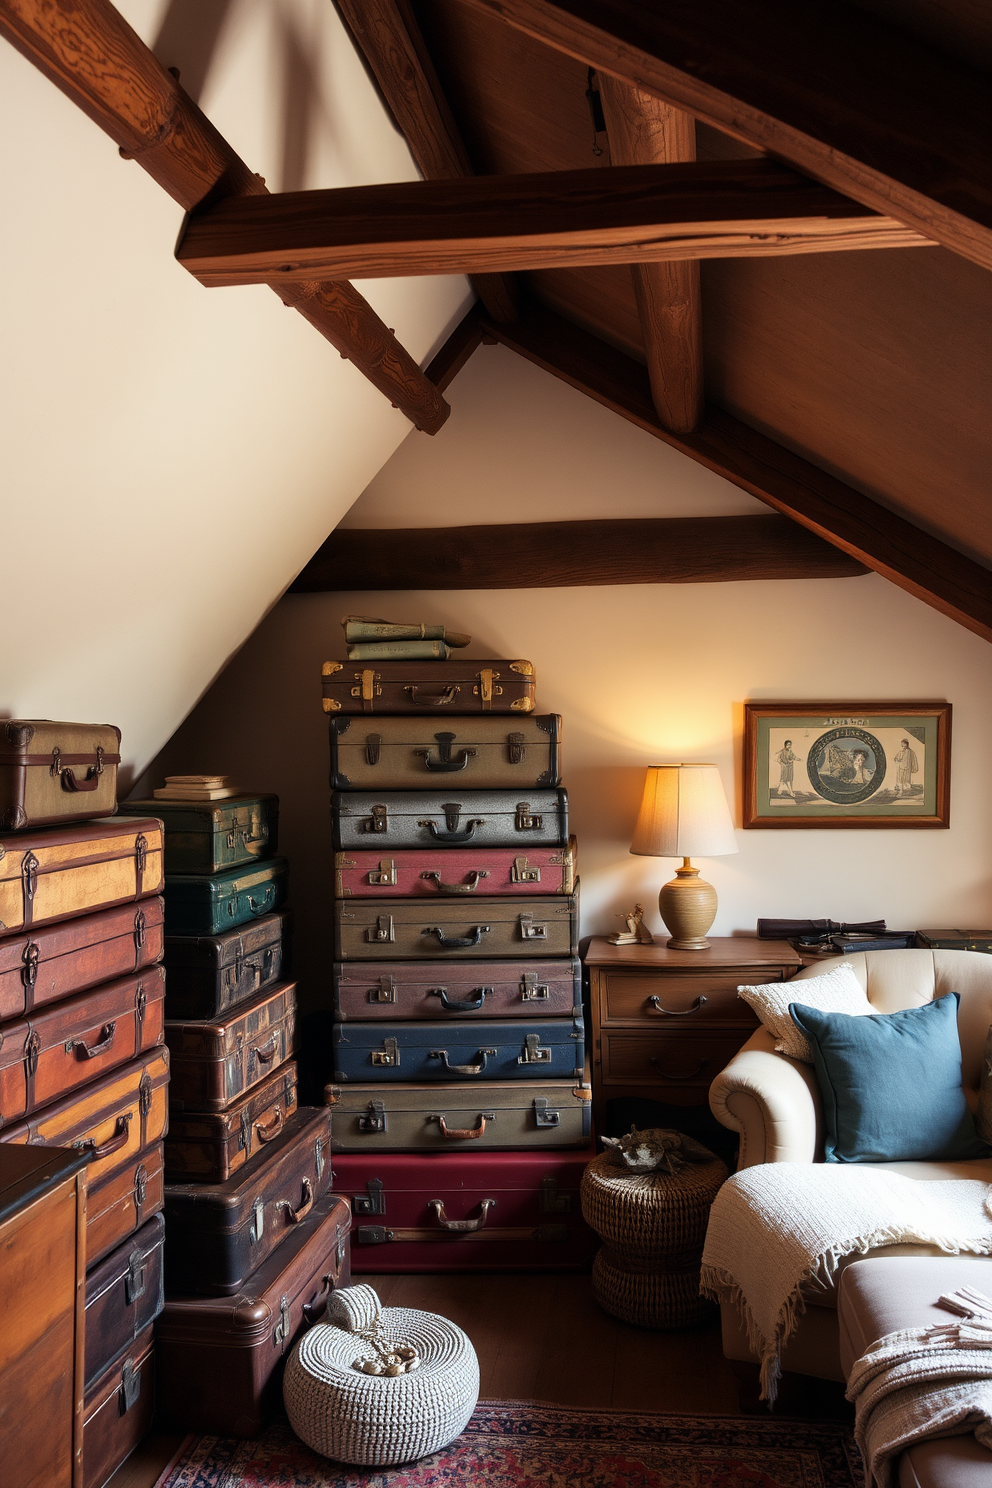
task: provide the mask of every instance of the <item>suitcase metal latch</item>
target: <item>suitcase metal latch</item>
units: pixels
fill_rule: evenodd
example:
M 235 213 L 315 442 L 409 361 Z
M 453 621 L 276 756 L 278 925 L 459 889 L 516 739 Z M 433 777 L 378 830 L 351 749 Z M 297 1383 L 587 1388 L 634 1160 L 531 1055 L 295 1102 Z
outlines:
M 532 1033 L 525 1036 L 525 1047 L 524 1052 L 516 1061 L 521 1064 L 529 1064 L 551 1062 L 552 1058 L 552 1047 L 540 1047 L 540 1034 Z
M 570 1194 L 559 1193 L 556 1179 L 550 1175 L 542 1178 L 540 1188 L 540 1207 L 542 1214 L 570 1213 L 572 1209 L 572 1198 Z
M 142 834 L 138 834 L 135 840 L 135 849 L 136 867 L 138 872 L 143 873 L 146 866 L 148 845 L 147 838 Z
M 532 830 L 540 830 L 543 824 L 543 816 L 531 812 L 529 801 L 522 801 L 517 803 L 515 818 L 515 829 L 519 831 Z
M 370 989 L 368 995 L 368 1001 L 375 1003 L 396 1003 L 396 990 L 394 981 L 391 975 L 380 977 L 377 987 Z
M 395 1037 L 383 1038 L 383 1046 L 381 1050 L 371 1050 L 371 1063 L 376 1066 L 400 1067 L 400 1051 Z
M 536 974 L 527 972 L 521 975 L 520 992 L 521 1000 L 547 1000 L 549 996 L 549 986 L 545 984 L 538 984 Z
M 518 883 L 532 883 L 541 881 L 541 867 L 529 867 L 527 857 L 521 855 L 514 858 L 510 874 L 511 882 Z
M 133 937 L 136 955 L 136 966 L 137 968 L 138 953 L 143 947 L 145 943 L 146 927 L 146 918 L 144 910 L 140 910 L 135 913 Z
M 370 817 L 363 820 L 362 829 L 365 833 L 384 834 L 388 832 L 388 813 L 386 805 L 378 804 L 372 806 Z
M 385 1133 L 387 1129 L 386 1117 L 384 1102 L 374 1100 L 369 1102 L 364 1112 L 358 1116 L 358 1130 L 363 1134 L 378 1134 Z
M 394 860 L 390 859 L 380 860 L 379 868 L 370 870 L 367 876 L 367 881 L 370 885 L 387 886 L 396 886 L 398 882 L 398 874 Z
M 380 758 L 381 744 L 382 740 L 381 735 L 376 733 L 366 735 L 366 746 L 365 750 L 367 765 L 374 766 L 378 764 Z
M 533 1102 L 535 1122 L 539 1128 L 556 1127 L 560 1125 L 560 1112 L 556 1109 L 549 1109 L 547 1098 L 535 1098 Z
M 377 1178 L 367 1179 L 366 1194 L 359 1194 L 352 1197 L 352 1212 L 357 1215 L 383 1215 L 386 1211 L 383 1181 Z
M 246 1108 L 241 1112 L 239 1147 L 245 1151 L 246 1156 L 251 1156 L 252 1134 L 252 1124 L 250 1111 Z
M 152 1083 L 151 1078 L 146 1071 L 141 1077 L 139 1084 L 138 1096 L 139 1100 L 139 1111 L 142 1118 L 147 1117 L 150 1112 L 152 1103 Z
M 395 933 L 392 915 L 378 915 L 374 926 L 368 927 L 365 932 L 365 941 L 372 943 L 390 943 L 395 941 Z
M 490 668 L 481 668 L 479 674 L 479 682 L 473 686 L 473 694 L 479 696 L 483 710 L 491 710 L 493 696 L 501 696 L 503 692 L 502 687 L 494 685 L 495 680 L 502 674 Z
M 40 948 L 35 942 L 28 942 L 22 954 L 22 961 L 21 980 L 25 990 L 29 991 L 34 988 L 36 982 L 40 959 Z
M 284 1294 L 280 1299 L 280 1318 L 273 1332 L 273 1342 L 283 1351 L 289 1339 L 290 1333 L 290 1311 L 288 1297 Z
M 139 1250 L 135 1250 L 129 1255 L 128 1268 L 124 1278 L 126 1305 L 130 1306 L 143 1295 L 145 1288 L 145 1268 L 142 1254 Z
M 546 940 L 548 932 L 547 922 L 541 922 L 535 923 L 533 915 L 529 913 L 522 913 L 518 917 L 520 935 L 522 939 L 533 939 Z
M 382 1226 L 359 1226 L 357 1233 L 358 1244 L 370 1244 L 375 1245 L 390 1242 L 394 1237 L 394 1232 Z
M 36 892 L 38 871 L 41 864 L 34 853 L 29 851 L 24 857 L 21 864 L 21 873 L 23 889 L 23 894 L 25 901 L 32 901 Z
M 121 1385 L 118 1392 L 119 1414 L 124 1416 L 136 1403 L 140 1393 L 140 1374 L 135 1368 L 133 1360 L 128 1359 L 122 1364 L 121 1375 Z
M 135 1172 L 134 1189 L 134 1201 L 139 1221 L 141 1217 L 141 1211 L 145 1203 L 147 1191 L 147 1170 L 142 1163 Z
M 526 745 L 524 733 L 513 732 L 507 735 L 508 760 L 512 766 L 524 762 L 526 751 Z
M 264 1199 L 260 1196 L 255 1199 L 252 1208 L 252 1217 L 249 1229 L 249 1244 L 256 1244 L 261 1240 L 264 1230 L 264 1214 L 265 1206 Z
M 373 703 L 375 697 L 381 696 L 381 688 L 378 675 L 373 669 L 364 669 L 353 674 L 359 685 L 350 689 L 351 697 L 360 697 L 366 705 Z
M 321 1179 L 324 1168 L 324 1138 L 319 1138 L 315 1143 L 314 1156 L 316 1177 L 318 1181 Z

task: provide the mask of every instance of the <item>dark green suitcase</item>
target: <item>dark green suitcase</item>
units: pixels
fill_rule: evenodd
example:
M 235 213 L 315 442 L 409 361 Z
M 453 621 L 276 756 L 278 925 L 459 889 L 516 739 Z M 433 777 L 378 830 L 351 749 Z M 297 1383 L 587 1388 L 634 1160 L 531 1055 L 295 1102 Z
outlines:
M 156 817 L 163 821 L 165 829 L 165 869 L 167 874 L 214 874 L 224 869 L 272 856 L 278 847 L 278 796 L 273 794 L 235 796 L 211 802 L 163 800 L 129 801 L 120 806 L 120 813 Z
M 288 866 L 286 859 L 276 857 L 250 866 L 235 867 L 216 874 L 167 874 L 165 878 L 165 926 L 167 935 L 215 935 L 271 913 L 285 901 L 287 892 Z

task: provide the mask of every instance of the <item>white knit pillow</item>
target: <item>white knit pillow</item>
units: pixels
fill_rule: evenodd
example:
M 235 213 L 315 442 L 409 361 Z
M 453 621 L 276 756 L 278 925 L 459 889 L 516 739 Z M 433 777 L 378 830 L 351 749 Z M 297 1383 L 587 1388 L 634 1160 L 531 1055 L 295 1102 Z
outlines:
M 845 962 L 819 976 L 801 980 L 738 987 L 738 993 L 755 1011 L 763 1025 L 774 1038 L 776 1051 L 803 1062 L 813 1063 L 812 1053 L 805 1037 L 796 1026 L 789 1013 L 789 1003 L 797 1003 L 823 1011 L 855 1015 L 872 1014 L 875 1010 L 861 986 L 850 963 Z

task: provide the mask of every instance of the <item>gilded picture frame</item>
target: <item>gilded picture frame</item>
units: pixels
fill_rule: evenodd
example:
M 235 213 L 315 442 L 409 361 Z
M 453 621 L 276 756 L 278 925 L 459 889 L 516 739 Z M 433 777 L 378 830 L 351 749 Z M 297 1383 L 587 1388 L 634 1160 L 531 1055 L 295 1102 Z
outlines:
M 841 828 L 945 828 L 949 827 L 951 704 L 944 702 L 846 703 L 818 702 L 747 702 L 744 708 L 743 769 L 743 827 L 752 829 Z

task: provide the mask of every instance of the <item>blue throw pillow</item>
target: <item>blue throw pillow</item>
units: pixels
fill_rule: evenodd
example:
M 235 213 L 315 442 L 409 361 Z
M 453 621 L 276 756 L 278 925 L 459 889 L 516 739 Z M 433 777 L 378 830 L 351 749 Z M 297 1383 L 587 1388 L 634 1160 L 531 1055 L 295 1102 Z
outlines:
M 961 1053 L 957 1025 L 959 994 L 952 992 L 927 1004 L 889 1014 L 853 1015 L 824 1012 L 797 1002 L 790 1005 L 790 1014 L 809 1042 L 822 1099 L 828 1162 L 875 1162 L 905 1160 L 958 1160 L 987 1156 L 988 1148 L 980 1141 L 963 1091 Z

